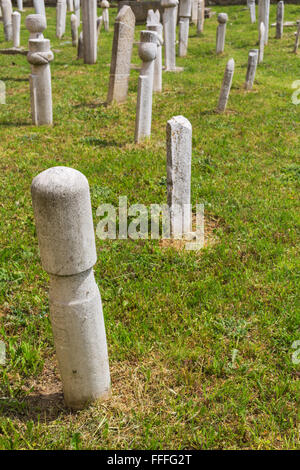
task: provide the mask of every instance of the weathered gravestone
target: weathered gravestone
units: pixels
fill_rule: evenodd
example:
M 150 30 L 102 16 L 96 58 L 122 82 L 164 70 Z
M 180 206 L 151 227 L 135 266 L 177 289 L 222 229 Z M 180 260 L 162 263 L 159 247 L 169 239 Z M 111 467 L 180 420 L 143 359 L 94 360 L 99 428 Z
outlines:
M 65 32 L 66 24 L 66 13 L 67 9 L 66 0 L 57 0 L 56 13 L 56 38 L 61 39 Z
M 147 27 L 148 30 L 153 31 L 157 33 L 157 52 L 156 57 L 154 63 L 154 69 L 153 88 L 153 92 L 161 92 L 162 90 L 162 46 L 163 42 L 162 33 L 163 27 L 161 23 L 156 23 L 158 24 L 148 24 Z
M 217 18 L 219 24 L 217 28 L 216 41 L 216 53 L 219 54 L 224 52 L 225 44 L 226 28 L 226 24 L 228 20 L 228 15 L 225 13 L 220 13 Z
M 234 67 L 235 63 L 233 58 L 232 58 L 227 62 L 226 66 L 222 85 L 218 103 L 217 112 L 223 113 L 226 109 L 229 96 L 234 72 Z
M 300 22 L 299 22 L 297 30 L 295 37 L 295 43 L 293 52 L 296 53 L 297 53 L 299 43 L 300 33 Z
M 102 0 L 102 1 L 100 5 L 103 10 L 102 14 L 104 27 L 104 30 L 108 32 L 109 30 L 109 6 L 110 6 L 108 1 L 106 0 Z
M 72 45 L 75 47 L 79 46 L 78 45 L 78 23 L 77 16 L 74 14 L 72 14 L 70 18 L 71 23 L 71 27 Z
M 34 125 L 52 125 L 53 120 L 52 113 L 52 100 L 50 62 L 53 60 L 53 54 L 50 48 L 50 43 L 49 39 L 45 39 L 41 33 L 44 29 L 45 23 L 45 17 L 41 15 L 31 15 L 26 18 L 26 26 L 32 35 L 38 33 L 38 37 L 33 38 L 29 37 L 29 51 L 27 55 L 27 59 L 31 66 L 30 84 L 31 106 L 32 120 Z
M 248 62 L 246 76 L 245 84 L 244 86 L 246 90 L 251 90 L 253 87 L 258 60 L 258 50 L 256 49 L 250 51 L 248 57 Z
M 179 4 L 179 57 L 183 57 L 187 55 L 188 42 L 189 30 L 189 25 L 191 14 L 191 6 L 192 8 L 191 0 L 181 0 Z
M 2 15 L 2 19 L 4 27 L 4 31 L 5 41 L 10 41 L 13 39 L 12 22 L 12 5 L 11 0 L 1 0 Z
M 95 64 L 97 59 L 97 27 L 96 23 L 97 19 L 97 0 L 82 0 L 82 17 L 83 39 L 83 53 L 84 63 L 89 64 Z
M 202 32 L 203 33 L 204 26 L 205 12 L 205 0 L 198 0 L 197 19 L 197 33 L 199 36 Z
M 250 19 L 252 24 L 256 22 L 256 9 L 255 0 L 249 0 L 248 3 L 249 8 L 250 12 Z
M 178 0 L 162 0 L 160 5 L 164 8 L 163 17 L 164 42 L 165 48 L 165 71 L 176 71 L 176 30 L 177 12 Z
M 152 109 L 153 80 L 154 72 L 154 61 L 156 57 L 157 49 L 157 34 L 152 31 L 141 31 L 140 35 L 139 54 L 142 61 L 142 65 L 139 77 L 136 113 L 135 134 L 135 142 L 138 143 L 151 135 Z
M 20 34 L 21 18 L 21 14 L 18 12 L 14 12 L 12 15 L 12 19 L 13 37 L 13 47 L 18 48 L 20 47 Z
M 260 23 L 259 36 L 259 51 L 258 62 L 259 64 L 263 62 L 264 53 L 265 35 L 265 26 L 263 22 Z
M 180 238 L 191 231 L 190 205 L 191 199 L 191 166 L 192 144 L 192 127 L 189 121 L 184 116 L 176 116 L 167 122 L 167 127 L 166 131 L 167 139 L 167 203 L 169 207 L 170 215 L 170 231 L 173 238 Z
M 111 62 L 110 73 L 109 87 L 107 101 L 109 103 L 115 101 L 119 103 L 125 101 L 127 97 L 130 72 L 131 57 L 134 38 L 135 24 L 135 17 L 130 7 L 126 5 L 124 5 L 119 12 L 115 20 Z
M 64 167 L 55 167 L 44 171 L 34 178 L 31 186 L 32 202 L 42 265 L 49 275 L 50 281 L 49 297 L 50 317 L 59 367 L 62 380 L 65 403 L 69 408 L 80 409 L 97 399 L 107 399 L 110 395 L 110 377 L 106 338 L 100 293 L 94 278 L 93 267 L 97 260 L 91 203 L 88 182 L 84 175 L 75 169 Z
M 265 37 L 264 42 L 265 40 L 265 46 L 268 42 L 269 28 L 269 18 L 270 0 L 258 0 L 258 15 L 259 19 L 258 24 L 260 28 L 260 23 L 263 22 L 265 27 Z
M 283 1 L 279 1 L 277 5 L 277 9 L 276 26 L 276 39 L 281 39 L 283 34 L 284 13 L 284 3 Z

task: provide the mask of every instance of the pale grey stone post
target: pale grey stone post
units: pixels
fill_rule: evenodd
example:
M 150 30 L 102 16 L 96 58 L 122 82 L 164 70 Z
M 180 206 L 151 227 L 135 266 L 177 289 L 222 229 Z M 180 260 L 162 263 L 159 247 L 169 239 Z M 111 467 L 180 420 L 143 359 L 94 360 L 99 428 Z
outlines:
M 29 39 L 38 39 L 36 38 L 44 39 L 43 32 L 46 28 L 46 21 L 45 17 L 39 14 L 31 14 L 26 17 L 25 24 L 30 33 L 30 35 Z
M 4 27 L 4 31 L 5 41 L 10 41 L 13 39 L 12 22 L 12 11 L 13 13 L 11 0 L 1 0 L 2 18 L 3 23 Z
M 204 21 L 205 15 L 204 17 L 205 11 L 205 0 L 198 0 L 197 17 L 197 33 L 199 36 L 202 32 L 203 34 L 204 25 Z
M 110 6 L 108 1 L 106 0 L 102 0 L 101 4 L 100 5 L 103 10 L 102 14 L 104 27 L 104 30 L 108 32 L 109 30 L 109 8 Z
M 284 13 L 284 3 L 283 1 L 279 1 L 277 5 L 277 9 L 276 26 L 276 39 L 281 39 L 283 34 Z
M 93 267 L 97 260 L 93 222 L 88 181 L 83 174 L 74 169 L 65 167 L 55 167 L 44 171 L 34 178 L 31 186 L 32 202 L 42 265 L 49 275 L 50 279 L 49 300 L 50 316 L 55 346 L 63 387 L 65 403 L 69 408 L 80 409 L 94 401 L 110 397 L 110 376 L 105 328 L 100 293 L 94 278 Z
M 250 19 L 252 24 L 256 22 L 256 9 L 255 0 L 249 0 L 248 3 L 249 8 L 250 12 Z
M 17 0 L 17 6 L 18 10 L 22 12 L 23 10 L 23 0 Z
M 74 11 L 74 7 L 73 0 L 67 0 L 67 9 L 69 12 L 73 12 Z
M 44 0 L 33 0 L 33 4 L 35 11 L 36 14 L 41 14 L 41 15 L 46 17 L 45 9 L 45 5 Z
M 57 0 L 56 13 L 56 38 L 61 39 L 65 32 L 66 24 L 66 15 L 67 9 L 66 0 Z
M 170 228 L 171 236 L 175 238 L 180 238 L 191 231 L 190 205 L 191 199 L 191 166 L 192 144 L 192 127 L 189 121 L 184 116 L 175 116 L 167 122 L 167 127 L 166 132 L 167 140 L 166 144 L 167 150 L 167 203 L 169 207 L 170 215 Z
M 249 52 L 248 59 L 248 64 L 247 68 L 245 84 L 244 86 L 246 90 L 251 90 L 253 87 L 257 65 L 258 59 L 258 50 L 256 49 L 257 50 L 252 50 Z
M 115 20 L 114 29 L 114 33 L 110 71 L 109 89 L 107 99 L 108 104 L 114 101 L 118 103 L 123 102 L 127 99 L 128 87 L 130 72 L 131 58 L 134 38 L 135 24 L 135 16 L 130 7 L 125 4 L 120 10 Z
M 195 26 L 197 24 L 198 18 L 198 0 L 192 0 L 191 17 L 191 24 L 192 22 Z
M 156 58 L 157 48 L 157 34 L 152 31 L 141 31 L 140 37 L 139 54 L 142 61 L 142 66 L 140 72 L 138 86 L 138 91 L 136 112 L 135 135 L 135 142 L 139 142 L 145 138 L 151 136 L 152 108 L 153 78 L 154 72 L 154 59 Z
M 226 24 L 228 20 L 228 15 L 225 13 L 220 13 L 217 18 L 219 24 L 217 28 L 216 41 L 216 53 L 219 54 L 224 52 L 225 42 L 226 28 Z
M 233 58 L 232 58 L 227 62 L 226 66 L 223 81 L 219 98 L 219 104 L 218 102 L 217 112 L 224 112 L 226 108 L 228 99 L 229 97 L 234 71 L 234 67 L 235 63 Z
M 188 42 L 189 30 L 189 25 L 191 14 L 191 6 L 192 8 L 191 0 L 180 0 L 179 7 L 179 57 L 183 57 L 187 55 Z
M 53 59 L 53 54 L 50 48 L 50 41 L 46 39 L 41 34 L 36 38 L 29 38 L 29 51 L 27 55 L 27 59 L 31 66 L 30 84 L 31 106 L 32 118 L 33 124 L 38 126 L 43 125 L 52 125 L 53 120 L 52 113 L 52 100 L 50 63 Z M 32 25 L 36 26 L 30 17 L 28 22 L 26 18 L 26 25 L 31 34 L 36 34 L 36 27 L 30 29 Z M 37 21 L 41 17 L 44 21 L 46 17 L 39 15 L 30 15 L 31 17 L 38 16 Z
M 163 27 L 161 23 L 156 23 L 158 24 L 149 24 L 147 25 L 147 29 L 151 31 L 155 31 L 157 34 L 157 54 L 154 63 L 154 69 L 153 88 L 153 92 L 161 92 L 162 90 L 162 46 L 163 42 L 162 35 Z
M 295 37 L 295 43 L 293 52 L 296 53 L 297 53 L 299 43 L 300 33 L 300 22 L 299 22 L 297 30 Z
M 259 36 L 259 53 L 258 62 L 259 64 L 263 62 L 264 53 L 265 35 L 265 26 L 263 22 L 260 23 Z
M 18 48 L 20 47 L 20 31 L 21 19 L 21 15 L 20 13 L 15 11 L 12 15 L 12 19 L 13 37 L 13 47 Z
M 101 29 L 103 22 L 103 17 L 101 14 L 101 16 L 97 18 L 97 23 L 96 21 L 97 27 L 97 40 L 98 40 Z
M 79 26 L 80 24 L 80 0 L 74 0 L 74 12 L 77 17 L 78 23 Z
M 80 32 L 78 40 L 77 57 L 77 59 L 79 59 L 83 58 L 83 34 L 84 33 Z
M 176 71 L 176 30 L 177 12 L 178 0 L 162 0 L 160 5 L 164 8 L 163 17 L 164 40 L 165 52 L 165 67 L 166 71 Z
M 97 19 L 97 0 L 82 0 L 82 16 L 83 38 L 83 49 L 84 63 L 89 64 L 95 64 L 97 60 L 97 27 L 96 23 Z
M 71 27 L 72 45 L 75 47 L 79 46 L 78 45 L 78 22 L 77 17 L 75 14 L 71 14 L 70 20 L 71 22 Z
M 270 0 L 258 0 L 258 15 L 259 19 L 258 24 L 259 26 L 262 21 L 264 23 L 265 29 L 265 46 L 268 42 L 269 28 L 269 18 Z

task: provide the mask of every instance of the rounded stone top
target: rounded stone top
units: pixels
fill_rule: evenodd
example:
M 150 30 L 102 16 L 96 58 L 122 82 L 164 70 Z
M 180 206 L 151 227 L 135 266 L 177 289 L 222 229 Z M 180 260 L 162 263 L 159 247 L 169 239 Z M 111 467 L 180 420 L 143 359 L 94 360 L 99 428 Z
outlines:
M 106 0 L 102 0 L 101 4 L 100 2 L 100 7 L 103 8 L 109 8 L 110 6 L 109 2 Z
M 228 20 L 228 15 L 225 13 L 219 13 L 217 18 L 218 22 L 222 24 L 227 22 Z
M 141 59 L 145 62 L 147 62 L 156 59 L 157 49 L 158 37 L 156 32 L 152 31 L 145 30 L 140 32 L 140 42 L 138 50 L 139 55 Z
M 30 32 L 31 33 L 42 33 L 46 28 L 46 20 L 44 16 L 39 14 L 32 14 L 27 16 L 25 21 L 26 27 Z
M 232 70 L 230 71 L 234 70 L 235 62 L 233 58 L 232 58 L 227 62 L 226 69 L 228 70 Z
M 75 169 L 60 166 L 51 168 L 42 172 L 34 178 L 31 186 L 32 200 L 41 257 L 43 267 L 48 273 L 58 275 L 72 275 L 85 271 L 93 266 L 96 261 L 96 254 L 94 230 L 88 180 L 84 175 Z

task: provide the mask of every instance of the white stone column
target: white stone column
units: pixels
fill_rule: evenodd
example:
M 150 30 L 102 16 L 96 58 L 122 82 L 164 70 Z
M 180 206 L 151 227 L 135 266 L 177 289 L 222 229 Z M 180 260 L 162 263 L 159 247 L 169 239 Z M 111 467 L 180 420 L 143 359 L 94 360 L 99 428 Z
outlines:
M 23 10 L 23 0 L 17 0 L 17 6 L 18 10 L 22 12 Z
M 97 60 L 97 27 L 96 23 L 97 19 L 97 0 L 82 0 L 82 16 L 83 38 L 83 51 L 84 63 L 89 64 L 95 64 Z
M 284 13 L 284 3 L 283 1 L 279 1 L 277 5 L 277 9 L 276 26 L 276 39 L 281 39 L 283 34 Z
M 67 9 L 66 0 L 57 0 L 56 13 L 56 36 L 59 40 L 60 39 L 62 38 L 65 32 L 66 24 L 66 15 Z
M 67 0 L 67 9 L 69 12 L 73 12 L 74 11 L 74 7 L 73 0 Z
M 1 0 L 2 15 L 2 19 L 4 27 L 4 31 L 5 41 L 12 41 L 13 37 L 12 24 L 12 11 L 13 13 L 11 0 Z
M 45 5 L 44 0 L 33 0 L 33 4 L 35 11 L 36 14 L 40 14 L 46 18 L 45 7 Z
M 179 57 L 183 57 L 187 55 L 188 42 L 189 30 L 189 26 L 191 14 L 191 6 L 192 8 L 191 0 L 181 0 L 179 4 Z
M 198 18 L 198 0 L 192 0 L 191 17 L 191 24 L 192 22 L 195 26 L 197 24 Z
M 269 18 L 270 0 L 258 0 L 258 15 L 259 19 L 258 24 L 260 25 L 261 22 L 263 22 L 265 27 L 265 46 L 268 42 L 269 28 Z
M 70 20 L 71 24 L 71 28 L 72 44 L 75 47 L 79 46 L 78 45 L 78 22 L 77 17 L 75 14 L 71 14 Z
M 224 52 L 225 43 L 226 29 L 226 24 L 228 20 L 228 15 L 225 13 L 220 13 L 217 18 L 219 24 L 217 28 L 216 41 L 216 53 L 219 54 Z
M 251 22 L 252 24 L 256 22 L 256 9 L 255 0 L 249 0 L 248 4 L 250 11 L 250 16 Z
M 31 187 L 32 201 L 40 253 L 43 268 L 49 273 L 50 281 L 49 299 L 50 317 L 60 372 L 62 380 L 65 403 L 69 408 L 80 409 L 94 401 L 110 397 L 110 377 L 105 328 L 100 293 L 94 278 L 93 267 L 97 260 L 92 213 L 88 181 L 85 176 L 75 169 L 64 167 L 55 167 L 44 171 L 34 178 Z
M 79 26 L 80 24 L 80 0 L 73 0 L 74 6 L 74 12 L 77 17 L 78 23 Z
M 52 112 L 52 101 L 51 80 L 50 63 L 53 59 L 53 54 L 50 48 L 50 41 L 44 38 L 42 34 L 38 33 L 40 35 L 36 38 L 29 38 L 29 51 L 27 55 L 27 59 L 31 66 L 30 84 L 31 104 L 32 120 L 34 125 L 40 126 L 43 125 L 52 125 L 53 121 Z M 44 22 L 46 17 L 39 15 L 30 15 L 30 19 L 26 18 L 26 25 L 32 35 L 36 33 L 37 26 L 41 17 Z M 42 23 L 39 29 L 43 30 L 44 23 Z M 37 17 L 37 23 L 34 22 L 34 16 Z
M 222 85 L 218 103 L 217 112 L 224 112 L 226 108 L 231 88 L 234 71 L 234 67 L 235 63 L 233 58 L 232 58 L 227 62 L 226 66 Z
M 158 24 L 149 24 L 147 25 L 147 29 L 151 31 L 155 31 L 157 34 L 157 52 L 156 57 L 154 63 L 154 69 L 153 88 L 153 92 L 161 92 L 162 90 L 162 49 L 163 39 L 162 37 L 163 27 L 161 23 L 156 23 Z
M 295 37 L 295 43 L 294 47 L 293 52 L 297 54 L 299 44 L 300 32 L 300 22 L 298 25 L 297 31 Z
M 143 139 L 150 137 L 151 133 L 152 111 L 153 76 L 154 74 L 154 59 L 156 58 L 157 50 L 157 34 L 152 31 L 141 31 L 140 35 L 139 54 L 142 61 L 142 66 L 140 72 L 138 86 L 137 106 L 136 111 L 135 136 L 135 142 L 139 143 Z
M 165 50 L 165 71 L 176 71 L 176 30 L 177 14 L 177 10 L 178 0 L 162 0 L 160 5 L 164 8 L 163 17 L 164 40 Z
M 205 0 L 198 0 L 197 11 L 197 35 L 199 35 L 203 33 L 204 26 L 205 10 Z
M 258 60 L 258 50 L 256 49 L 250 51 L 248 57 L 248 64 L 247 68 L 245 84 L 244 86 L 246 90 L 252 90 L 256 72 L 256 71 Z
M 265 26 L 263 22 L 260 23 L 259 36 L 259 51 L 258 62 L 259 64 L 263 62 L 264 53 L 265 35 Z
M 104 30 L 108 32 L 109 30 L 109 10 L 108 10 L 110 6 L 108 1 L 106 0 L 102 0 L 101 4 L 100 5 L 103 10 L 102 14 L 104 27 Z
M 20 47 L 20 33 L 21 19 L 21 15 L 19 12 L 15 11 L 12 15 L 12 19 L 13 37 L 13 47 L 18 48 Z
M 192 127 L 189 121 L 184 116 L 175 116 L 167 122 L 167 126 L 166 133 L 167 137 L 166 141 L 167 153 L 167 203 L 169 207 L 170 215 L 170 228 L 171 236 L 175 238 L 180 238 L 191 231 L 190 202 L 191 204 L 191 166 L 192 144 Z

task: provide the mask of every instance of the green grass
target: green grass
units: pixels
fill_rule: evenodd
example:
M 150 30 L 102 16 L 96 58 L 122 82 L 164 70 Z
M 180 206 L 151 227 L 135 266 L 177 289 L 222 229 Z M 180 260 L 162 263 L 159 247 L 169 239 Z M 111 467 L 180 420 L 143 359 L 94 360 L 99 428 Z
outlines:
M 44 36 L 49 38 L 56 57 L 51 65 L 53 94 L 54 127 L 37 128 L 31 125 L 28 76 L 30 69 L 25 56 L 1 56 L 0 78 L 6 82 L 7 104 L 0 106 L 1 204 L 0 337 L 6 344 L 7 364 L 0 367 L 1 386 L 0 449 L 218 449 L 275 449 L 300 448 L 297 421 L 297 396 L 299 392 L 299 365 L 292 363 L 292 343 L 299 338 L 299 190 L 300 184 L 299 135 L 300 107 L 292 104 L 292 83 L 299 78 L 300 57 L 292 53 L 295 28 L 285 28 L 283 40 L 274 40 L 275 29 L 271 28 L 264 63 L 258 67 L 253 92 L 243 91 L 249 50 L 257 45 L 257 24 L 251 25 L 249 12 L 238 6 L 213 9 L 229 13 L 225 54 L 215 57 L 216 16 L 206 21 L 204 34 L 197 38 L 195 26 L 191 26 L 188 57 L 177 59 L 177 65 L 185 67 L 184 73 L 163 73 L 163 93 L 154 96 L 151 140 L 141 145 L 134 145 L 134 133 L 138 70 L 131 71 L 128 101 L 122 106 L 105 107 L 113 31 L 101 32 L 97 65 L 85 65 L 76 59 L 76 50 L 72 48 L 68 13 L 66 36 L 60 42 L 55 38 L 55 9 L 47 9 L 48 27 Z M 113 393 L 111 400 L 73 414 L 64 407 L 48 313 L 48 278 L 40 263 L 30 196 L 31 180 L 41 171 L 54 165 L 66 165 L 80 170 L 89 179 L 95 226 L 97 206 L 103 202 L 117 204 L 119 196 L 127 195 L 129 204 L 166 202 L 166 166 L 165 129 L 167 120 L 178 114 L 184 115 L 193 125 L 192 202 L 205 204 L 206 221 L 215 221 L 212 236 L 218 241 L 197 253 L 161 248 L 157 241 L 97 241 L 98 260 L 94 271 L 102 296 L 108 341 Z M 237 65 L 227 111 L 222 115 L 214 113 L 226 63 L 233 56 Z M 300 15 L 299 6 L 285 5 L 285 20 L 296 20 Z M 28 36 L 22 14 L 22 45 L 27 46 Z M 132 63 L 140 64 L 135 45 Z M 270 19 L 274 23 L 276 11 L 272 4 Z M 1 47 L 8 47 L 4 42 L 1 26 Z M 136 41 L 142 27 L 136 27 Z M 111 9 L 111 25 L 116 14 Z M 238 353 L 233 364 L 234 349 Z

